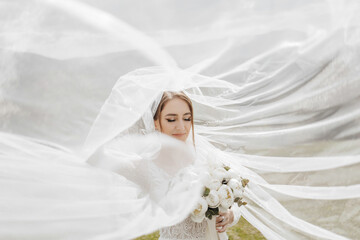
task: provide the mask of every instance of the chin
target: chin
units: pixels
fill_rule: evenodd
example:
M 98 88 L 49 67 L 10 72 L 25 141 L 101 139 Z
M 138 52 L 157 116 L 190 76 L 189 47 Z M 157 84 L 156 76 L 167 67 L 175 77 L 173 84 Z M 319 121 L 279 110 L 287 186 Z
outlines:
M 184 137 L 176 137 L 176 139 L 177 139 L 184 142 L 186 141 L 186 138 Z
M 180 136 L 172 136 L 179 140 L 185 142 L 187 139 L 187 135 L 184 135 Z

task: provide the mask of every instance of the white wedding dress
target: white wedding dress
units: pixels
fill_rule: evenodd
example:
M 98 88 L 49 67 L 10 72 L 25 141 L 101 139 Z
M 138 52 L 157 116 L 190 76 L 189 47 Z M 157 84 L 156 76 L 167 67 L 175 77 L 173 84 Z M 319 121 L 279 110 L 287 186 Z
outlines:
M 187 217 L 186 219 L 176 225 L 160 229 L 160 236 L 159 240 L 207 240 L 207 231 L 208 225 L 206 220 L 202 220 L 204 221 L 200 223 L 193 222 L 190 217 Z
M 178 224 L 160 229 L 160 236 L 159 240 L 208 240 L 212 239 L 227 240 L 228 238 L 226 233 L 218 233 L 215 231 L 210 231 L 210 228 L 215 228 L 214 223 L 206 219 L 204 219 L 201 223 L 197 223 L 192 221 L 191 217 L 187 217 L 187 218 Z M 234 205 L 232 209 L 234 214 L 234 220 L 228 227 L 234 226 L 239 220 L 241 216 L 240 209 Z
M 162 238 L 174 238 L 174 233 L 193 233 L 191 237 L 204 237 L 211 230 L 203 224 L 192 224 L 187 218 L 201 194 L 200 178 L 204 165 L 211 160 L 221 161 L 250 181 L 245 193 L 247 205 L 239 208 L 239 213 L 268 239 L 331 239 L 335 240 L 356 239 L 360 236 L 360 147 L 360 56 L 360 4 L 354 0 L 319 1 L 245 0 L 216 1 L 66 0 L 13 0 L 0 3 L 0 239 L 35 240 L 89 240 L 132 239 L 161 229 Z M 163 91 L 184 91 L 194 104 L 195 148 L 154 132 L 151 109 Z

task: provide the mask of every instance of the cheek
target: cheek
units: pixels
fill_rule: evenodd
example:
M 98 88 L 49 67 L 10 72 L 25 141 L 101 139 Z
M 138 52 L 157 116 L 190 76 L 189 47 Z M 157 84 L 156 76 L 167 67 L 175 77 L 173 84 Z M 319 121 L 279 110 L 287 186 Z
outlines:
M 186 124 L 185 123 L 186 135 L 184 139 L 182 140 L 185 141 L 187 140 L 189 135 L 192 135 L 190 134 L 192 126 L 191 122 L 190 122 Z
M 171 135 L 173 130 L 174 129 L 173 124 L 170 123 L 166 121 L 162 121 L 161 126 L 162 126 L 161 128 L 161 132 L 168 135 Z
M 186 122 L 185 127 L 187 131 L 188 132 L 189 132 L 192 126 L 191 122 Z

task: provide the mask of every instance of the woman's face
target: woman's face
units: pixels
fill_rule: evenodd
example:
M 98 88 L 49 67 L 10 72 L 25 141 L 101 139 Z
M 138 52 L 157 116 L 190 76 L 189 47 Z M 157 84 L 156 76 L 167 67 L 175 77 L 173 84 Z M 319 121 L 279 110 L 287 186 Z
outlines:
M 192 118 L 190 109 L 187 103 L 183 99 L 175 98 L 168 101 L 165 105 L 160 115 L 159 119 L 154 121 L 156 129 L 167 135 L 174 137 L 182 141 L 186 141 L 192 126 L 191 122 L 191 118 Z M 159 121 L 161 121 L 161 129 L 160 126 Z

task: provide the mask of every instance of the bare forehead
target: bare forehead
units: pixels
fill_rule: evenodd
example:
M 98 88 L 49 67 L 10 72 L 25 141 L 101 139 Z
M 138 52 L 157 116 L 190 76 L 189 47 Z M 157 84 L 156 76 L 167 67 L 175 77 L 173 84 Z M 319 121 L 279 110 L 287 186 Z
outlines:
M 185 100 L 177 98 L 175 98 L 170 100 L 165 104 L 165 105 L 162 111 L 162 115 L 172 114 L 175 115 L 183 115 L 191 113 L 190 109 L 187 102 Z

